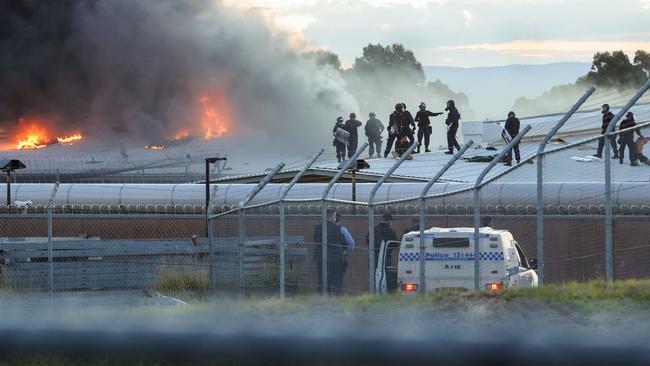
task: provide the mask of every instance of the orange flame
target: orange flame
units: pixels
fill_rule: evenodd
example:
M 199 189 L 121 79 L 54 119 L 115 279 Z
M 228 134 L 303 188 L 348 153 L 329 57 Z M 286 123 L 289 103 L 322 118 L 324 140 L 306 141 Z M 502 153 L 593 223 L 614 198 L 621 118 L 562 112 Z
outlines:
M 50 140 L 48 130 L 37 122 L 29 122 L 22 118 L 19 118 L 19 128 L 20 132 L 16 135 L 16 149 L 41 149 L 47 147 Z
M 189 136 L 189 132 L 186 130 L 180 130 L 170 139 L 173 140 L 179 140 L 185 138 Z
M 147 145 L 143 148 L 150 150 L 163 150 L 167 147 L 164 145 Z
M 69 136 L 57 137 L 57 141 L 62 144 L 69 145 L 71 145 L 78 141 L 80 141 L 84 137 L 79 133 Z
M 201 124 L 204 130 L 204 138 L 205 140 L 222 137 L 228 131 L 229 117 L 230 113 L 228 104 L 224 95 L 217 95 L 216 100 L 216 104 L 219 108 L 219 113 L 212 102 L 211 98 L 204 96 L 199 99 L 202 108 L 201 119 Z

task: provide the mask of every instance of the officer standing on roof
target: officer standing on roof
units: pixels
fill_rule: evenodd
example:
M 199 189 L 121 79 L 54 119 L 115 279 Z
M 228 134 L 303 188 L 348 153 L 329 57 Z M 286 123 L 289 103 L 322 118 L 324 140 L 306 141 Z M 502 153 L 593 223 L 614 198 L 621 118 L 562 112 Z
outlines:
M 345 128 L 350 134 L 350 141 L 348 147 L 348 158 L 352 158 L 352 157 L 356 152 L 358 145 L 358 129 L 362 124 L 360 121 L 356 120 L 356 114 L 354 113 L 349 114 L 350 119 L 345 122 Z
M 610 110 L 610 106 L 607 104 L 603 104 L 601 108 L 602 117 L 601 134 L 605 134 L 608 127 L 614 116 L 614 115 Z M 592 155 L 602 160 L 602 155 L 605 142 L 604 135 L 599 140 L 598 144 L 597 153 Z M 614 152 L 614 156 L 612 156 L 612 159 L 619 159 L 617 145 L 614 137 L 612 136 L 609 141 L 612 148 Z M 612 131 L 612 133 L 615 129 L 615 126 Z
M 401 103 L 403 111 L 400 115 L 398 126 L 398 133 L 399 137 L 406 136 L 408 139 L 411 146 L 415 141 L 414 135 L 415 131 L 415 124 L 414 119 L 410 112 L 408 111 L 405 103 Z
M 381 153 L 381 144 L 382 146 L 381 134 L 384 129 L 382 122 L 376 118 L 375 112 L 369 112 L 369 119 L 364 127 L 365 131 L 365 135 L 367 136 L 369 145 L 369 154 L 371 158 L 373 157 L 375 150 L 378 158 L 379 158 Z
M 387 158 L 393 147 L 393 145 L 398 134 L 398 124 L 400 117 L 403 112 L 403 107 L 401 103 L 395 104 L 395 111 L 392 112 L 389 117 L 389 123 L 387 128 L 388 134 L 387 144 L 384 153 L 384 158 Z
M 619 151 L 619 160 L 620 164 L 623 164 L 625 149 L 625 147 L 628 147 L 629 156 L 632 166 L 636 163 L 633 159 L 635 154 L 634 147 L 634 133 L 636 133 L 639 137 L 643 137 L 640 130 L 637 127 L 636 129 L 620 133 L 619 136 L 619 142 L 620 146 Z M 626 119 L 622 121 L 619 127 L 619 130 L 627 129 L 636 126 L 635 120 L 633 112 L 628 112 L 626 115 Z
M 510 111 L 504 127 L 504 132 L 507 136 L 509 141 L 511 140 L 519 134 L 520 126 L 520 121 L 516 116 L 514 111 Z M 508 152 L 505 158 L 505 166 L 512 166 L 512 153 L 514 148 L 515 157 L 518 165 L 520 162 L 520 153 L 519 144 L 515 144 Z
M 431 123 L 430 122 L 429 117 L 433 117 L 444 114 L 442 112 L 436 113 L 426 110 L 426 104 L 422 101 L 419 106 L 419 110 L 416 114 L 414 121 L 418 123 L 418 129 L 417 136 L 419 144 L 415 152 L 419 154 L 422 144 L 423 137 L 424 139 L 425 152 L 430 152 L 429 148 L 430 138 L 432 131 Z
M 453 154 L 454 147 L 460 151 L 460 146 L 456 138 L 456 134 L 459 126 L 459 121 L 461 117 L 460 113 L 455 106 L 455 102 L 453 100 L 449 100 L 445 109 L 445 111 L 448 111 L 448 115 L 446 121 L 447 129 L 447 133 L 448 151 L 444 153 L 449 155 Z
M 338 139 L 337 140 L 336 133 L 338 128 L 345 130 L 343 117 L 338 117 L 335 125 L 333 129 L 334 140 L 333 141 L 333 145 L 336 149 L 337 159 L 339 163 L 343 160 L 345 160 L 346 150 L 346 144 Z

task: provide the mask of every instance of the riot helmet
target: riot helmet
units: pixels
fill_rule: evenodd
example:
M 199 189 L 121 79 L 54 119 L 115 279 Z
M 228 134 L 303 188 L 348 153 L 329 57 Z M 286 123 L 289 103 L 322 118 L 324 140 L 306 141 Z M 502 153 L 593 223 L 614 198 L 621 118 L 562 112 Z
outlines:
M 445 109 L 447 111 L 452 110 L 450 109 L 455 108 L 455 102 L 452 100 L 448 100 L 447 103 L 447 105 Z
M 609 104 L 603 104 L 601 107 L 601 113 L 605 113 L 609 111 L 610 109 L 610 108 Z

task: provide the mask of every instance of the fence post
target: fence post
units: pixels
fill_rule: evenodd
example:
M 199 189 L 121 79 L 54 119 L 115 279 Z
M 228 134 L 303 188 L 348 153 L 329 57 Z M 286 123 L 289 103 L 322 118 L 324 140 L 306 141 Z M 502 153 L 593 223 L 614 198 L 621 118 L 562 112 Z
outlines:
M 426 275 L 425 266 L 426 262 L 425 253 L 425 233 L 426 197 L 430 189 L 436 181 L 438 181 L 442 176 L 473 144 L 473 140 L 469 140 L 457 153 L 453 155 L 451 159 L 447 162 L 425 186 L 420 194 L 419 215 L 419 227 L 420 231 L 419 240 L 419 267 L 420 265 L 419 274 L 419 292 L 424 293 L 426 284 Z
M 480 229 L 480 189 L 484 179 L 487 174 L 499 161 L 503 159 L 513 146 L 519 143 L 526 133 L 530 132 L 531 126 L 527 124 L 520 133 L 508 143 L 505 147 L 488 165 L 480 174 L 477 179 L 474 188 L 474 275 L 475 289 L 480 290 Z
M 210 252 L 208 257 L 209 261 L 209 269 L 210 291 L 211 295 L 214 296 L 216 292 L 216 285 L 215 260 L 215 254 L 213 240 L 213 220 L 215 219 L 208 217 L 208 243 Z
M 48 203 L 47 210 L 48 241 L 48 293 L 52 295 L 54 286 L 53 265 L 53 217 L 52 207 L 53 201 L 55 197 L 59 187 L 59 182 L 57 181 L 54 186 Z
M 285 163 L 281 162 L 273 169 L 267 173 L 267 174 L 258 184 L 244 199 L 239 202 L 238 209 L 239 242 L 239 272 L 240 294 L 243 298 L 245 294 L 245 265 L 244 261 L 245 249 L 245 220 L 244 211 L 245 207 L 272 179 L 285 165 Z
M 586 101 L 596 90 L 594 87 L 591 87 L 545 136 L 538 149 L 536 161 L 537 173 L 537 196 L 536 219 L 536 232 L 537 242 L 536 253 L 538 264 L 537 272 L 538 276 L 539 284 L 543 284 L 544 274 L 544 257 L 543 248 L 544 244 L 543 195 L 543 168 L 544 150 L 550 140 L 569 119 Z
M 323 192 L 321 198 L 321 224 L 322 228 L 321 233 L 321 286 L 321 294 L 325 296 L 327 293 L 327 235 L 327 197 L 331 189 L 338 180 L 345 172 L 348 169 L 355 163 L 361 153 L 368 147 L 368 142 L 365 142 L 355 153 L 351 158 L 344 162 L 343 166 L 339 170 L 337 174 L 332 178 Z
M 613 269 L 613 225 L 612 208 L 611 185 L 611 150 L 607 145 L 617 122 L 645 93 L 650 87 L 650 78 L 645 83 L 619 112 L 613 117 L 608 126 L 604 135 L 605 143 L 605 198 L 606 202 L 605 209 L 605 228 L 606 260 L 606 282 L 612 283 L 614 278 Z
M 375 278 L 375 259 L 374 255 L 375 249 L 374 220 L 374 199 L 377 192 L 380 187 L 406 159 L 411 154 L 415 148 L 420 146 L 419 142 L 415 141 L 408 149 L 378 181 L 373 188 L 368 199 L 368 246 L 369 250 L 368 257 L 369 279 L 369 293 L 376 293 Z
M 285 244 L 286 240 L 285 225 L 285 206 L 284 201 L 289 192 L 293 187 L 322 154 L 325 151 L 322 147 L 308 162 L 294 177 L 288 185 L 281 191 L 279 199 L 280 229 L 279 252 L 279 284 L 280 298 L 285 298 Z

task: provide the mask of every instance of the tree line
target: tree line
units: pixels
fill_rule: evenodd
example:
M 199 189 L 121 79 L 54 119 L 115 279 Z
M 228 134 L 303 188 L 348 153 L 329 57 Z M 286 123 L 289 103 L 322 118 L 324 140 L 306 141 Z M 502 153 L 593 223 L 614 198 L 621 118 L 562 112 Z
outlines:
M 453 91 L 440 80 L 427 81 L 422 65 L 417 59 L 412 51 L 407 49 L 401 44 L 382 45 L 378 44 L 368 44 L 362 51 L 361 57 L 357 57 L 350 68 L 342 68 L 339 56 L 333 52 L 322 50 L 306 53 L 304 57 L 311 59 L 319 66 L 332 68 L 344 79 L 348 90 L 356 99 L 359 103 L 360 111 L 349 111 L 365 113 L 373 111 L 381 118 L 386 119 L 396 103 L 405 102 L 410 109 L 415 109 L 416 105 L 423 101 L 427 103 L 433 111 L 444 109 L 447 100 L 453 99 L 460 110 L 470 114 L 468 97 L 463 93 Z
M 556 112 L 563 110 L 567 107 L 567 103 L 574 101 L 591 86 L 595 86 L 600 90 L 617 91 L 622 95 L 637 89 L 650 78 L 650 54 L 643 50 L 637 50 L 632 59 L 621 50 L 615 51 L 598 52 L 594 54 L 590 71 L 586 74 L 577 78 L 576 82 L 571 84 L 555 86 L 538 97 L 534 98 L 521 97 L 516 100 L 513 109 L 523 111 L 528 115 L 537 115 Z

